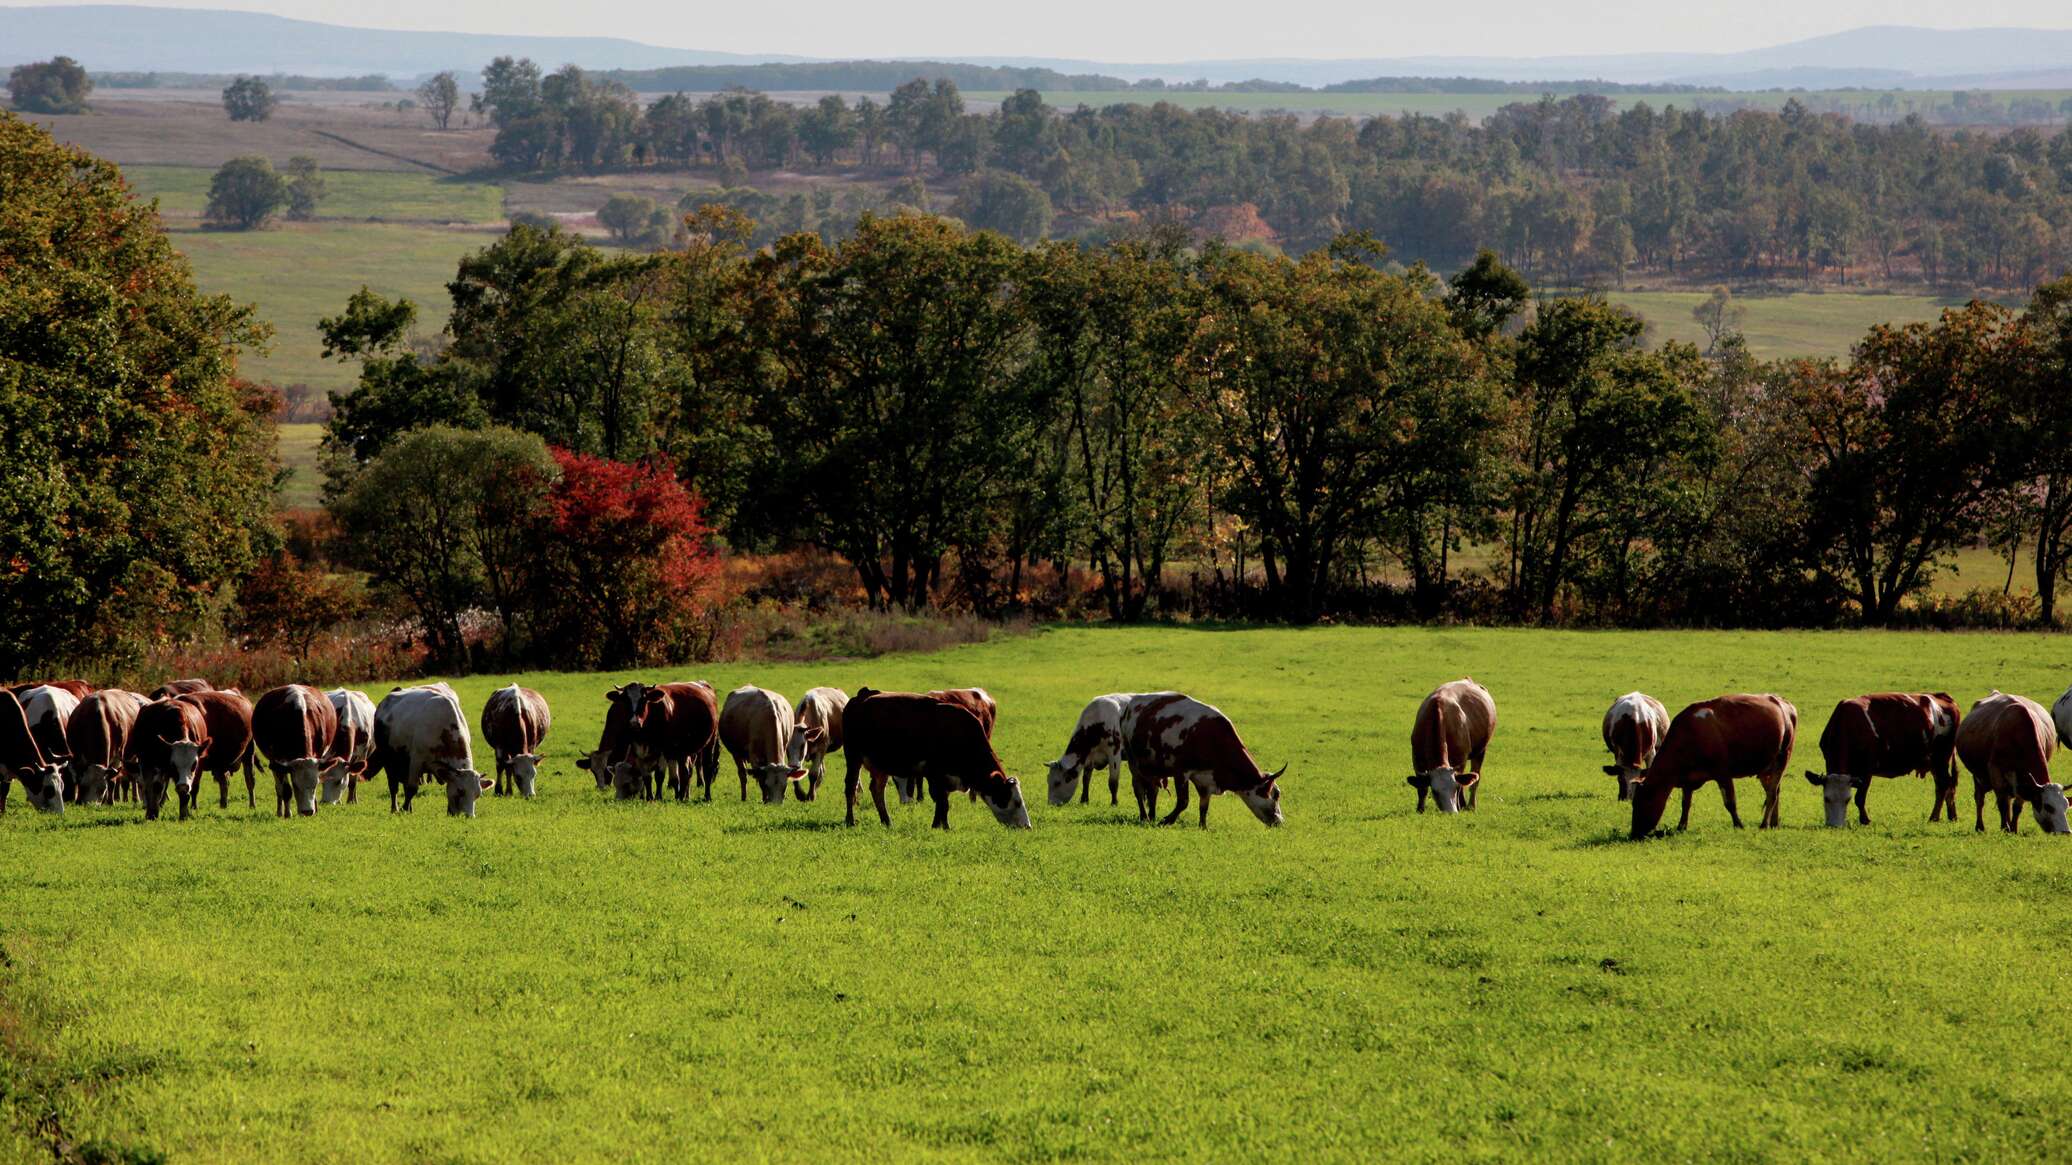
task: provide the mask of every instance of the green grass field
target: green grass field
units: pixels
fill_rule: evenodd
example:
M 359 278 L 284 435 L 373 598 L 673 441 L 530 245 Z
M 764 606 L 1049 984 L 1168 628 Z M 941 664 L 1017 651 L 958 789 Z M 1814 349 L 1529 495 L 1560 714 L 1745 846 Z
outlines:
M 1902 294 L 1837 292 L 1737 296 L 1736 301 L 1746 312 L 1741 329 L 1755 355 L 1766 358 L 1809 356 L 1845 357 L 1872 326 L 1881 323 L 1903 323 L 1934 320 L 1945 308 L 1962 306 L 1964 299 Z M 1705 345 L 1703 332 L 1690 311 L 1708 297 L 1706 291 L 1638 292 L 1609 292 L 1607 298 L 1635 309 L 1654 326 L 1654 341 L 1676 340 Z
M 502 189 L 499 185 L 413 172 L 324 170 L 326 193 L 318 208 L 318 220 L 382 220 L 391 222 L 492 223 L 503 222 Z M 129 165 L 122 172 L 143 198 L 158 197 L 161 211 L 170 216 L 200 217 L 206 207 L 213 170 L 201 167 Z M 285 165 L 285 159 L 274 159 L 277 165 Z
M 279 384 L 305 383 L 326 388 L 351 386 L 358 373 L 353 365 L 323 359 L 317 322 L 342 311 L 349 296 L 364 284 L 387 296 L 407 295 L 419 305 L 418 330 L 429 333 L 442 329 L 450 307 L 445 288 L 462 256 L 495 242 L 493 233 L 395 225 L 316 223 L 285 225 L 261 231 L 229 232 L 173 228 L 172 244 L 191 260 L 200 289 L 258 305 L 260 316 L 276 327 L 270 356 L 242 358 L 240 372 L 251 378 Z
M 672 668 L 731 687 L 986 685 L 1000 699 L 999 752 L 1033 789 L 1090 695 L 1177 685 L 1223 707 L 1267 766 L 1285 765 L 1286 828 L 1268 832 L 1231 797 L 1217 800 L 1208 831 L 1139 827 L 1130 808 L 1034 806 L 1035 830 L 1011 833 L 959 798 L 950 834 L 931 834 L 924 807 L 895 808 L 895 827 L 841 828 L 838 786 L 813 804 L 743 805 L 725 768 L 715 804 L 611 804 L 571 764 L 595 738 L 607 676 L 527 676 L 557 707 L 539 801 L 484 800 L 479 820 L 390 815 L 380 795 L 289 823 L 243 807 L 144 825 L 131 807 L 0 818 L 0 1102 L 17 1157 L 48 1156 L 31 1130 L 47 1111 L 67 1140 L 214 1161 L 800 1160 L 2022 1160 L 2060 1156 L 2060 1005 L 2071 929 L 2066 839 L 1985 833 L 1926 821 L 1929 788 L 1911 778 L 1877 783 L 1869 828 L 1821 830 L 1818 794 L 1794 778 L 1778 832 L 1734 831 L 1708 789 L 1686 835 L 1633 845 L 1602 764 L 1597 723 L 1612 697 L 1640 686 L 1674 706 L 1726 690 L 1777 690 L 1802 708 L 1801 769 L 1834 699 L 1870 689 L 1942 688 L 1968 703 L 1993 686 L 2049 700 L 2065 682 L 2062 641 L 2042 636 L 1077 628 L 877 662 Z M 1406 730 L 1422 693 L 1463 672 L 1488 684 L 1501 709 L 1479 813 L 1452 819 L 1412 812 Z M 471 714 L 500 678 L 458 684 Z
M 291 472 L 281 492 L 280 504 L 285 508 L 313 508 L 320 504 L 322 476 L 318 466 L 319 446 L 325 427 L 320 423 L 285 423 L 278 426 L 278 452 L 283 464 Z

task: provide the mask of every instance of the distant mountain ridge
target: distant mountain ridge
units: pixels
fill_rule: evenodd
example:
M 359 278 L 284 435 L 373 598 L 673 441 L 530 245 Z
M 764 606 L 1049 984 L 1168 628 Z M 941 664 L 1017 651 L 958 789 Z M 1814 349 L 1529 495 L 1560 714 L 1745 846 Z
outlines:
M 1997 28 L 1950 30 L 1876 25 L 1765 48 L 1731 53 L 1640 53 L 1536 57 L 1446 56 L 1334 59 L 1279 58 L 1133 63 L 1081 59 L 991 56 L 942 56 L 945 62 L 1144 80 L 1231 82 L 1259 79 L 1315 87 L 1386 77 L 1470 77 L 1513 82 L 1597 81 L 1738 88 L 1946 87 L 2037 88 L 2037 78 L 2072 75 L 2072 30 Z M 553 37 L 354 28 L 249 12 L 108 5 L 0 6 L 0 67 L 65 53 L 97 71 L 278 72 L 329 76 L 384 73 L 401 80 L 449 68 L 471 74 L 496 55 L 529 56 L 549 68 L 572 62 L 594 70 L 652 70 L 678 67 L 827 61 L 831 58 L 673 48 L 613 37 Z

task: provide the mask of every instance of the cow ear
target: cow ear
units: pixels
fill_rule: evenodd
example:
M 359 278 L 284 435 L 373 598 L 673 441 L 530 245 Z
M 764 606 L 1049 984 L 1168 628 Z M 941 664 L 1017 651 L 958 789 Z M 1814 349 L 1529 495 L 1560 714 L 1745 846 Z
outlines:
M 1425 787 L 1429 785 L 1429 780 L 1416 774 L 1414 774 L 1406 778 L 1406 784 L 1415 787 Z
M 1605 765 L 1601 768 L 1605 775 L 1616 776 L 1620 775 L 1621 771 L 1618 765 Z
M 623 699 L 623 694 L 621 690 L 616 688 L 606 690 L 605 696 L 608 701 L 617 701 Z
M 487 792 L 492 790 L 495 783 L 493 778 L 486 776 L 480 776 L 479 781 L 480 791 Z
M 1804 773 L 1807 782 L 1816 787 L 1824 786 L 1825 782 L 1823 777 L 1817 773 L 1809 770 Z
M 591 758 L 587 756 L 581 756 L 576 759 L 575 763 L 578 768 L 585 771 L 591 770 Z

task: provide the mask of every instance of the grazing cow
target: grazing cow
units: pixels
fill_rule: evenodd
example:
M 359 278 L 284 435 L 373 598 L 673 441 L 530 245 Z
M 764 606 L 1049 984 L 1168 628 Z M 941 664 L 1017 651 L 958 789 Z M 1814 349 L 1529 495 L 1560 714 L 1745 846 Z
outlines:
M 843 717 L 849 696 L 837 688 L 817 687 L 808 691 L 801 699 L 797 707 L 792 736 L 787 749 L 786 758 L 793 768 L 805 767 L 809 772 L 807 790 L 799 795 L 805 800 L 816 800 L 827 755 L 843 749 Z
M 846 824 L 853 826 L 860 770 L 868 768 L 872 776 L 871 793 L 882 824 L 891 825 L 883 792 L 887 779 L 898 775 L 926 781 L 935 806 L 932 827 L 948 830 L 949 794 L 962 788 L 983 799 L 1000 823 L 1011 828 L 1029 828 L 1030 821 L 1018 780 L 1005 774 L 979 719 L 964 707 L 917 693 L 884 693 L 865 688 L 847 703 L 844 716 L 846 774 Z
M 410 812 L 422 780 L 428 775 L 444 785 L 449 815 L 475 817 L 479 794 L 490 790 L 495 782 L 475 771 L 467 722 L 455 692 L 445 683 L 393 689 L 376 708 L 372 765 L 387 774 L 392 812 L 398 811 L 397 792 L 402 791 L 401 811 Z
M 169 786 L 179 795 L 179 820 L 188 820 L 199 801 L 199 784 L 210 743 L 208 720 L 201 706 L 185 699 L 164 698 L 152 701 L 142 708 L 132 729 L 126 763 L 138 787 L 138 794 L 147 820 L 157 820 Z
M 649 685 L 633 682 L 620 689 L 630 712 L 631 746 L 611 768 L 614 786 L 621 801 L 643 796 L 650 800 L 660 800 L 664 770 L 671 771 L 676 800 L 687 800 L 694 769 L 704 788 L 704 798 L 710 801 L 717 770 L 717 737 L 718 703 L 711 685 L 703 681 Z
M 337 731 L 329 750 L 331 760 L 322 777 L 322 804 L 336 804 L 342 794 L 348 803 L 356 803 L 357 785 L 366 779 L 373 748 L 374 704 L 365 692 L 340 688 L 325 693 L 337 718 Z
M 1798 717 L 1796 707 L 1777 695 L 1727 695 L 1689 705 L 1676 715 L 1656 756 L 1633 787 L 1631 837 L 1644 838 L 1661 822 L 1671 791 L 1682 791 L 1682 812 L 1677 829 L 1686 829 L 1693 792 L 1708 781 L 1718 781 L 1724 804 L 1736 828 L 1742 828 L 1732 782 L 1739 777 L 1756 776 L 1766 793 L 1760 827 L 1769 828 L 1778 825 L 1778 795 L 1795 741 Z
M 807 776 L 807 771 L 788 760 L 787 752 L 795 727 L 793 710 L 785 696 L 750 685 L 731 691 L 723 704 L 718 725 L 719 740 L 734 762 L 745 792 L 747 780 L 753 775 L 765 804 L 781 804 L 788 789 Z
M 548 702 L 536 691 L 513 684 L 492 693 L 485 704 L 480 721 L 484 741 L 493 751 L 496 769 L 495 795 L 505 796 L 514 790 L 527 799 L 535 796 L 538 763 L 541 759 L 540 748 L 552 724 Z
M 68 767 L 71 751 L 68 739 L 67 727 L 81 700 L 69 687 L 52 684 L 38 684 L 18 692 L 22 707 L 44 757 L 50 763 Z
M 1421 701 L 1412 730 L 1413 773 L 1406 782 L 1418 791 L 1417 812 L 1424 813 L 1428 795 L 1442 813 L 1456 813 L 1464 807 L 1471 811 L 1477 808 L 1484 756 L 1496 725 L 1496 710 L 1489 692 L 1471 679 L 1464 678 L 1441 685 Z
M 627 755 L 633 743 L 632 708 L 625 696 L 625 687 L 610 689 L 606 692 L 607 712 L 597 747 L 590 753 L 577 759 L 576 766 L 591 774 L 599 792 L 613 789 L 613 767 Z
M 1612 753 L 1614 763 L 1603 767 L 1604 773 L 1617 779 L 1619 801 L 1629 801 L 1631 786 L 1651 762 L 1667 732 L 1669 720 L 1666 710 L 1658 699 L 1635 690 L 1619 698 L 1608 710 L 1603 720 L 1602 737 L 1606 748 Z
M 312 817 L 316 811 L 316 800 L 323 772 L 332 767 L 331 746 L 337 734 L 337 712 L 326 695 L 312 686 L 293 684 L 265 692 L 254 707 L 252 726 L 255 746 L 269 764 L 275 780 L 277 817 L 289 817 L 291 801 L 296 814 Z
M 256 808 L 256 780 L 251 728 L 252 704 L 235 689 L 209 689 L 177 695 L 173 698 L 189 702 L 202 710 L 209 727 L 209 749 L 203 760 L 203 769 L 213 776 L 219 785 L 219 808 L 227 808 L 230 773 L 241 766 L 247 791 L 249 808 Z
M 1988 789 L 1995 794 L 2002 830 L 2017 832 L 2022 801 L 2033 805 L 2038 824 L 2047 833 L 2068 833 L 2068 806 L 2063 786 L 2050 780 L 2048 765 L 2060 737 L 2040 705 L 2025 698 L 1995 691 L 1972 706 L 1957 730 L 1956 753 L 1973 776 L 1976 809 L 1975 830 L 1984 831 L 1983 804 Z
M 1958 720 L 1953 700 L 1944 693 L 1872 693 L 1838 702 L 1819 740 L 1826 772 L 1806 771 L 1807 782 L 1822 790 L 1826 825 L 1844 828 L 1848 823 L 1848 806 L 1853 794 L 1859 822 L 1868 825 L 1867 796 L 1871 778 L 1933 773 L 1935 777 L 1935 801 L 1930 820 L 1936 820 L 1946 802 L 1954 804 L 1955 779 L 1953 753 Z
M 185 694 L 214 690 L 211 681 L 199 678 L 169 680 L 151 692 L 151 699 L 163 699 Z
M 1236 794 L 1264 824 L 1273 827 L 1283 823 L 1278 782 L 1287 766 L 1270 774 L 1264 773 L 1226 716 L 1215 708 L 1176 691 L 1143 695 L 1125 706 L 1121 727 L 1125 757 L 1139 805 L 1140 820 L 1155 820 L 1158 789 L 1168 778 L 1174 782 L 1176 805 L 1160 824 L 1174 824 L 1188 806 L 1190 783 L 1200 795 L 1200 827 L 1205 829 L 1211 796 L 1224 792 Z
M 925 692 L 929 698 L 964 709 L 972 714 L 981 724 L 988 741 L 990 741 L 997 716 L 997 705 L 991 696 L 982 688 L 958 688 Z M 894 777 L 893 781 L 902 805 L 920 801 L 923 792 L 920 778 L 902 775 Z
M 1091 774 L 1101 768 L 1107 768 L 1112 805 L 1119 804 L 1120 775 L 1124 757 L 1122 723 L 1125 712 L 1131 702 L 1148 698 L 1146 694 L 1117 693 L 1096 697 L 1084 707 L 1062 755 L 1048 765 L 1048 792 L 1050 804 L 1055 807 L 1069 804 L 1076 791 L 1082 804 L 1088 803 L 1092 786 Z
M 122 780 L 129 736 L 146 699 L 138 694 L 117 689 L 108 689 L 95 692 L 80 701 L 67 726 L 67 737 L 71 750 L 67 785 L 68 796 L 75 802 L 113 802 L 116 783 Z
M 60 766 L 44 756 L 19 699 L 11 690 L 0 692 L 0 813 L 4 813 L 11 781 L 20 780 L 31 805 L 40 811 L 62 813 L 64 804 L 64 780 Z

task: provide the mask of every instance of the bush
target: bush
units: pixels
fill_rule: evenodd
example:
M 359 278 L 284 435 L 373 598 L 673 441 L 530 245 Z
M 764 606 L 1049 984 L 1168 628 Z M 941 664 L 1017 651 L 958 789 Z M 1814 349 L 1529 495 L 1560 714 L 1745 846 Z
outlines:
M 204 222 L 210 225 L 234 229 L 253 229 L 261 226 L 291 202 L 290 182 L 263 157 L 247 156 L 232 159 L 217 170 L 211 181 Z
M 315 158 L 306 156 L 296 156 L 289 160 L 286 170 L 287 218 L 297 221 L 307 221 L 314 218 L 318 204 L 326 195 L 326 185 Z
M 10 75 L 8 85 L 10 101 L 18 111 L 50 114 L 75 114 L 85 112 L 87 99 L 93 88 L 93 82 L 83 67 L 69 57 L 59 56 L 47 62 L 16 65 Z
M 240 589 L 235 628 L 249 645 L 271 644 L 289 649 L 296 658 L 308 658 L 318 640 L 338 626 L 359 620 L 368 610 L 364 589 L 355 582 L 303 564 L 291 553 L 284 551 L 264 561 L 245 579 Z
M 269 119 L 277 103 L 269 85 L 259 77 L 240 76 L 222 91 L 222 103 L 231 121 L 261 122 Z

